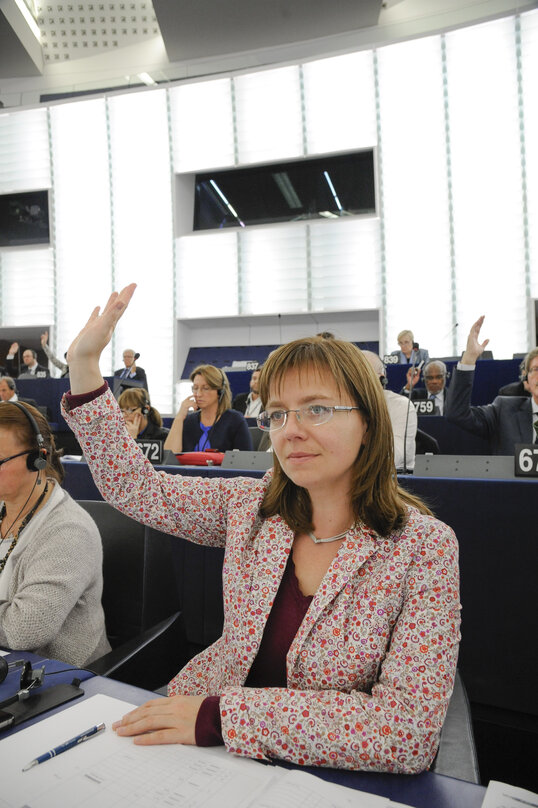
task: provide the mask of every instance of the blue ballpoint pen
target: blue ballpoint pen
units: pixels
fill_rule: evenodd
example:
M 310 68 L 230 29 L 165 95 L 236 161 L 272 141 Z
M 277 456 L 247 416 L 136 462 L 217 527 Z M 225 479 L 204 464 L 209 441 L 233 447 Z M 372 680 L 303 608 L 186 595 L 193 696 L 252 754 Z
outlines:
M 23 772 L 52 758 L 68 750 L 93 737 L 105 729 L 105 723 L 101 723 L 98 725 L 94 726 L 89 729 L 70 739 L 51 750 L 41 755 L 33 760 L 22 769 Z

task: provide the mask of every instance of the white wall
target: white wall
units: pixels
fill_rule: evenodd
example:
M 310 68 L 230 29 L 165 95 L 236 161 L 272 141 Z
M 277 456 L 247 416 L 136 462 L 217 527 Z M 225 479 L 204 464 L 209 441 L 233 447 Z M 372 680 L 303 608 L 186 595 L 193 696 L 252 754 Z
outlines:
M 533 338 L 530 300 L 538 295 L 537 235 L 538 215 L 538 11 L 468 29 L 305 64 L 148 90 L 0 113 L 0 193 L 50 186 L 54 227 L 51 246 L 40 250 L 13 249 L 0 252 L 0 325 L 55 323 L 56 352 L 61 354 L 95 303 L 104 303 L 110 290 L 133 279 L 140 287 L 103 362 L 106 373 L 120 366 L 123 347 L 140 350 L 155 405 L 165 413 L 174 410 L 174 384 L 188 340 L 249 340 L 252 345 L 276 331 L 264 318 L 279 313 L 289 319 L 281 338 L 300 332 L 307 319 L 331 318 L 337 312 L 380 312 L 381 352 L 394 348 L 397 332 L 409 326 L 430 354 L 449 355 L 461 350 L 468 327 L 479 314 L 487 313 L 485 330 L 496 358 L 528 349 Z M 376 147 L 379 208 L 374 218 L 175 236 L 175 224 L 186 212 L 173 209 L 177 173 L 363 148 Z M 216 317 L 231 318 L 221 331 L 213 331 Z M 247 331 L 240 317 L 251 318 Z

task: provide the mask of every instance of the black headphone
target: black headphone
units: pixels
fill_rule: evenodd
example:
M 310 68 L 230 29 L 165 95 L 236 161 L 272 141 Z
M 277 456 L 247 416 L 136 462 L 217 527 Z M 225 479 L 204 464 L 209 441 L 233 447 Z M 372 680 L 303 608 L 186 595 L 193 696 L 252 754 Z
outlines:
M 221 401 L 225 394 L 226 390 L 225 386 L 226 384 L 226 378 L 222 369 L 219 369 L 221 374 L 222 381 L 221 382 L 222 386 L 220 390 L 218 392 L 218 403 L 220 404 Z
M 150 402 L 147 398 L 144 398 L 144 403 L 142 407 L 141 408 L 141 413 L 143 416 L 147 416 L 149 414 L 150 410 L 151 407 Z
M 26 660 L 20 659 L 8 664 L 4 657 L 0 657 L 0 684 L 5 680 L 9 672 L 13 669 L 20 667 L 22 668 L 20 680 L 20 689 L 25 689 L 30 686 L 35 687 L 34 681 L 36 677 L 42 678 L 43 673 L 42 668 L 35 672 L 32 668 L 31 662 Z
M 34 472 L 38 472 L 47 467 L 47 461 L 48 451 L 45 445 L 45 442 L 38 425 L 34 417 L 31 413 L 21 402 L 10 401 L 2 403 L 6 404 L 10 404 L 15 406 L 25 414 L 33 430 L 38 449 L 33 450 L 28 453 L 26 463 L 29 470 Z

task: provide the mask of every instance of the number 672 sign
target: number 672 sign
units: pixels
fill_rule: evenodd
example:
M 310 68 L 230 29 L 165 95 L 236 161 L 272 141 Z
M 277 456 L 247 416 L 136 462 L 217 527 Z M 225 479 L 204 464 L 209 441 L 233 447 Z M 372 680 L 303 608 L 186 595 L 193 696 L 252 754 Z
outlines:
M 515 476 L 538 477 L 538 444 L 516 444 L 515 449 Z

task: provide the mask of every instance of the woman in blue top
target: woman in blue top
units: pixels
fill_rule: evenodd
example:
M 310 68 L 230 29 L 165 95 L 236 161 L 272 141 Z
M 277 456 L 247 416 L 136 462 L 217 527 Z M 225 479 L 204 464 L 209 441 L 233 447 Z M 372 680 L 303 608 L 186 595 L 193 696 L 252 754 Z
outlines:
M 231 392 L 229 382 L 224 372 L 212 365 L 201 365 L 194 369 L 190 376 L 192 383 L 192 394 L 183 401 L 174 420 L 164 447 L 175 453 L 205 451 L 212 449 L 223 452 L 234 449 L 252 451 L 252 442 L 246 421 L 240 413 L 231 409 Z

